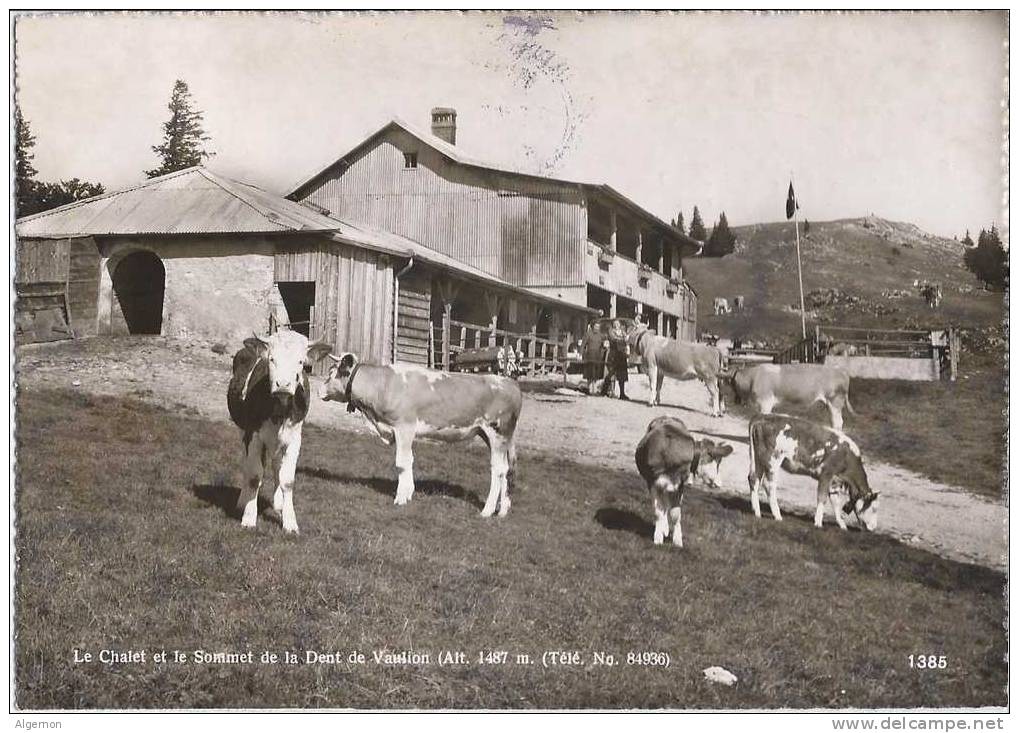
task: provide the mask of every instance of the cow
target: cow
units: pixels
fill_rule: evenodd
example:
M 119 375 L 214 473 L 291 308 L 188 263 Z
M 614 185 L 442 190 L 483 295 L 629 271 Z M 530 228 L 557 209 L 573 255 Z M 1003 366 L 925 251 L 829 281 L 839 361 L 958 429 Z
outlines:
M 740 313 L 744 311 L 745 305 L 745 300 L 743 295 L 736 295 L 733 300 L 733 308 L 735 312 Z
M 720 297 L 715 297 L 713 301 L 713 306 L 714 314 L 716 315 L 731 314 L 731 308 L 726 298 Z
M 839 343 L 834 345 L 828 350 L 828 354 L 834 356 L 854 356 L 858 354 L 858 348 L 856 345 L 843 343 Z
M 870 531 L 876 530 L 879 493 L 870 488 L 859 448 L 855 442 L 839 430 L 822 426 L 805 419 L 779 414 L 757 415 L 749 424 L 750 468 L 748 479 L 751 495 L 751 504 L 756 517 L 761 517 L 759 492 L 762 486 L 767 490 L 770 509 L 776 522 L 782 519 L 778 503 L 776 473 L 780 467 L 791 473 L 810 476 L 818 480 L 814 525 L 822 528 L 825 502 L 830 501 L 837 525 L 842 529 L 847 529 L 843 514 L 855 514 L 861 525 Z
M 512 379 L 496 375 L 446 373 L 410 365 L 380 365 L 359 362 L 355 353 L 345 353 L 340 357 L 330 354 L 332 361 L 322 395 L 324 400 L 346 403 L 348 412 L 360 412 L 386 445 L 395 443 L 398 484 L 394 504 L 403 505 L 410 501 L 414 491 L 412 444 L 416 436 L 433 438 L 448 442 L 456 442 L 480 436 L 491 449 L 491 481 L 489 493 L 481 514 L 488 518 L 498 509 L 499 516 L 505 516 L 510 508 L 510 492 L 513 482 L 516 458 L 514 434 L 522 403 L 521 391 Z
M 712 416 L 719 417 L 724 413 L 724 402 L 719 391 L 719 378 L 723 371 L 724 363 L 722 353 L 715 347 L 705 344 L 678 341 L 670 338 L 659 336 L 646 328 L 637 327 L 628 334 L 628 341 L 634 353 L 640 357 L 643 371 L 649 376 L 649 406 L 660 404 L 662 387 L 665 376 L 680 380 L 699 379 L 708 390 Z
M 638 471 L 647 484 L 655 517 L 654 544 L 661 544 L 666 536 L 671 534 L 674 546 L 683 547 L 681 523 L 681 503 L 687 483 L 695 476 L 711 487 L 718 487 L 718 471 L 722 459 L 734 452 L 732 446 L 707 440 L 696 440 L 681 420 L 663 415 L 652 420 L 635 451 L 635 460 Z
M 297 461 L 301 446 L 303 425 L 308 412 L 311 393 L 307 374 L 312 362 L 320 360 L 330 353 L 331 345 L 311 342 L 302 334 L 288 330 L 281 330 L 266 338 L 255 336 L 244 341 L 244 347 L 233 357 L 232 374 L 227 391 L 228 410 L 233 422 L 241 429 L 243 483 L 238 500 L 238 509 L 243 511 L 242 526 L 254 528 L 258 519 L 257 499 L 264 475 L 270 469 L 275 488 L 273 507 L 280 514 L 284 532 L 297 534 L 299 530 L 293 505 L 293 488 Z
M 844 407 L 851 414 L 855 414 L 849 399 L 850 378 L 845 370 L 830 366 L 811 364 L 762 364 L 740 368 L 735 371 L 728 380 L 734 394 L 736 404 L 747 403 L 762 413 L 771 413 L 777 402 L 786 402 L 808 407 L 819 401 L 825 404 L 829 412 L 832 427 L 841 430 L 843 423 L 842 411 Z

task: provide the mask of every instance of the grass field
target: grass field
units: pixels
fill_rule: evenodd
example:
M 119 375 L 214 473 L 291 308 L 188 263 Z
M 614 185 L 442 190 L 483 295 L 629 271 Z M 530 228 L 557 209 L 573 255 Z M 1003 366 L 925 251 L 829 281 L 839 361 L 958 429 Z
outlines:
M 807 517 L 791 516 L 783 523 L 751 519 L 745 502 L 691 493 L 684 511 L 685 550 L 653 547 L 647 500 L 636 472 L 615 472 L 522 453 L 513 508 L 505 520 L 481 520 L 479 495 L 487 486 L 487 459 L 480 444 L 466 449 L 421 443 L 415 452 L 419 489 L 407 508 L 391 506 L 395 482 L 390 449 L 364 436 L 306 428 L 295 497 L 301 537 L 285 536 L 267 508 L 256 531 L 242 531 L 235 512 L 237 439 L 233 427 L 126 400 L 39 389 L 18 394 L 16 701 L 20 708 L 276 707 L 685 708 L 978 706 L 1006 704 L 1004 576 L 982 568 L 954 563 L 878 536 L 814 529 Z M 254 665 L 74 662 L 74 649 L 95 654 L 102 649 L 254 652 Z M 260 652 L 362 651 L 365 665 L 257 664 Z M 373 663 L 372 651 L 427 651 L 432 665 L 384 666 Z M 701 669 L 720 664 L 741 678 L 733 689 L 704 682 Z M 626 665 L 627 652 L 668 652 L 669 668 Z M 910 669 L 910 654 L 945 654 L 948 668 L 934 672 Z M 553 650 L 582 652 L 583 664 L 545 668 L 542 655 Z M 464 651 L 471 665 L 436 665 L 441 650 Z M 483 651 L 509 651 L 507 665 L 479 665 Z M 618 666 L 593 666 L 594 651 L 614 653 Z M 533 664 L 517 664 L 517 654 L 528 654 Z

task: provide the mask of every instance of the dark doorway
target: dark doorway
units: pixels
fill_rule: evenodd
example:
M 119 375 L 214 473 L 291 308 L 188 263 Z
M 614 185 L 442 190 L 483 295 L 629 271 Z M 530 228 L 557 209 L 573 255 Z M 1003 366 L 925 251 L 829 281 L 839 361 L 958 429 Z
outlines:
M 601 311 L 601 315 L 606 317 L 610 315 L 611 301 L 611 295 L 609 292 L 589 284 L 587 288 L 587 306 Z
M 117 265 L 112 275 L 113 288 L 130 334 L 161 334 L 163 300 L 165 287 L 165 270 L 160 258 L 151 252 L 139 251 L 128 255 Z
M 310 328 L 315 300 L 315 281 L 301 281 L 299 282 L 281 282 L 277 283 L 288 317 L 291 329 L 310 338 Z

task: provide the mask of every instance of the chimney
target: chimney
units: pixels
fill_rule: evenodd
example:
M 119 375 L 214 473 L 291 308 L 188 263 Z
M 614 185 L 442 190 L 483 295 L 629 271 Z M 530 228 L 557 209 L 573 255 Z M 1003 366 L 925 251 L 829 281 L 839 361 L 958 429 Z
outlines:
M 431 130 L 433 135 L 440 138 L 453 145 L 456 145 L 456 112 L 454 108 L 439 107 L 431 109 Z

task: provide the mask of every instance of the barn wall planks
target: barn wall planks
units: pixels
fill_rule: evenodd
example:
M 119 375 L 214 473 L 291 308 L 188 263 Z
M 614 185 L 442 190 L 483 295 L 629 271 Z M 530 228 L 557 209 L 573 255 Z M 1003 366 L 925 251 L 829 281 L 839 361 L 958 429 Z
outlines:
M 368 147 L 303 192 L 302 197 L 328 209 L 335 216 L 406 236 L 494 275 L 523 286 L 575 286 L 584 284 L 583 254 L 587 231 L 583 194 L 577 186 L 549 181 L 523 179 L 496 171 L 465 167 L 452 162 L 402 130 L 392 128 Z M 405 168 L 404 152 L 418 153 L 417 168 Z
M 16 266 L 15 281 L 19 283 L 66 282 L 68 272 L 69 240 L 53 240 L 25 239 L 19 241 L 16 250 Z
M 397 308 L 397 332 L 396 361 L 428 365 L 428 357 L 431 302 L 431 277 L 425 272 L 419 269 L 410 271 L 400 279 Z
M 392 357 L 393 265 L 386 255 L 339 243 L 309 241 L 292 244 L 280 244 L 274 259 L 275 282 L 303 281 L 315 283 L 315 311 L 311 332 L 313 337 L 330 343 L 337 353 L 347 351 L 356 353 L 361 360 L 388 363 Z

